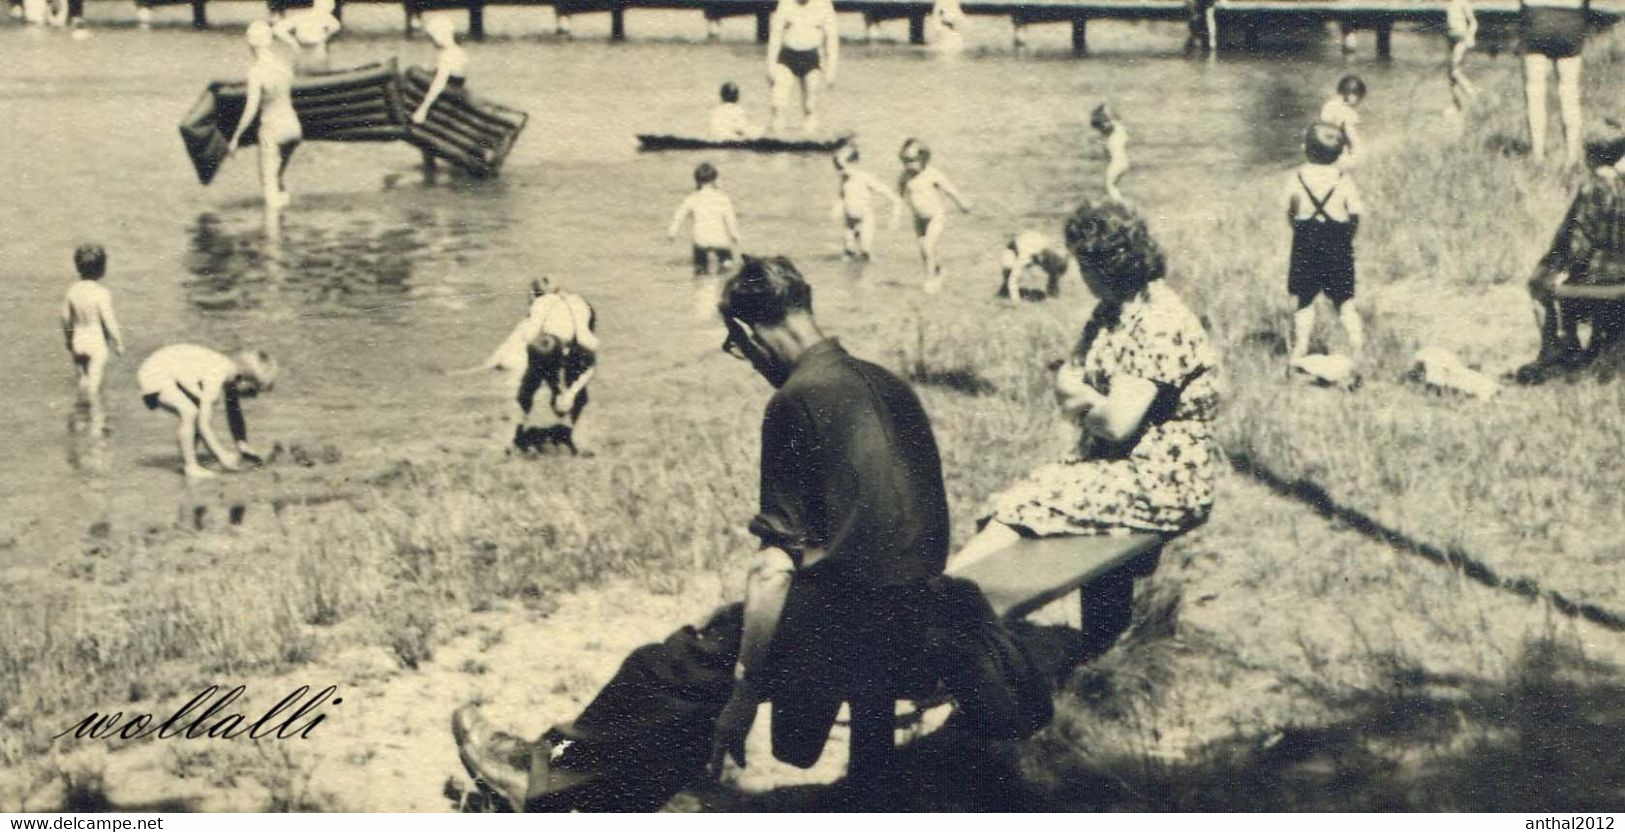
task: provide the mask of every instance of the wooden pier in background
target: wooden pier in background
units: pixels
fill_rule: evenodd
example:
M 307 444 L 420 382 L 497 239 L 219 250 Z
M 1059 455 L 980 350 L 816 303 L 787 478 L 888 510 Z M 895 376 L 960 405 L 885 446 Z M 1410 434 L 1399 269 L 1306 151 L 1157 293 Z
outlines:
M 1248 49 L 1256 47 L 1261 31 L 1333 23 L 1344 32 L 1373 31 L 1379 57 L 1390 57 L 1392 31 L 1399 23 L 1444 32 L 1447 3 L 1443 0 L 1219 0 L 1213 7 L 1216 43 L 1223 45 L 1219 35 Z M 469 36 L 476 40 L 484 37 L 484 11 L 487 6 L 548 6 L 561 18 L 580 14 L 609 13 L 611 40 L 627 38 L 627 12 L 638 9 L 699 11 L 710 22 L 713 37 L 721 20 L 736 17 L 755 17 L 757 40 L 766 41 L 776 0 L 410 0 L 401 4 L 407 17 L 422 11 L 467 11 Z M 1019 47 L 1025 26 L 1046 23 L 1070 24 L 1073 50 L 1079 56 L 1088 54 L 1088 26 L 1091 21 L 1185 21 L 1191 12 L 1184 0 L 961 0 L 967 15 L 1005 17 L 1011 20 Z M 873 38 L 882 22 L 907 19 L 909 43 L 924 44 L 931 0 L 833 0 L 837 12 L 863 16 L 866 34 Z M 1517 18 L 1519 6 L 1516 0 L 1475 1 L 1476 12 L 1482 23 L 1505 24 Z M 1591 5 L 1592 25 L 1611 26 L 1625 14 L 1625 1 Z M 206 0 L 137 0 L 139 5 L 191 4 L 195 26 L 207 27 Z M 397 3 L 403 0 L 339 0 L 339 7 L 349 3 Z M 308 5 L 310 0 L 285 0 L 288 8 Z

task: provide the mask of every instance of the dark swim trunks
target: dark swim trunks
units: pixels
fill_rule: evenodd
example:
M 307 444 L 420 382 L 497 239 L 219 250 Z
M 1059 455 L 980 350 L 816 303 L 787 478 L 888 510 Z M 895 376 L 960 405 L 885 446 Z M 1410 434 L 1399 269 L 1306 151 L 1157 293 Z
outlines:
M 1523 48 L 1526 54 L 1538 54 L 1553 59 L 1571 58 L 1580 55 L 1583 48 L 1587 25 L 1587 16 L 1585 8 L 1578 8 L 1524 5 L 1521 10 L 1520 25 Z
M 695 276 L 703 276 L 713 273 L 710 263 L 710 258 L 714 255 L 716 259 L 716 274 L 726 273 L 732 264 L 733 254 L 731 249 L 715 247 L 693 246 L 693 267 Z
M 821 67 L 821 57 L 818 49 L 803 50 L 781 47 L 779 53 L 778 62 L 788 68 L 796 77 L 804 77 Z

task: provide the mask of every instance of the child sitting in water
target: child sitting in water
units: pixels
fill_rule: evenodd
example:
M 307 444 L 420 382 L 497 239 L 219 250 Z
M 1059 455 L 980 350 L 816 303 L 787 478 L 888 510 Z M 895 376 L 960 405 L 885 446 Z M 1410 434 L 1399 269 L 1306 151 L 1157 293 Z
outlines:
M 710 138 L 717 141 L 746 140 L 762 137 L 762 128 L 751 123 L 744 109 L 739 103 L 739 89 L 733 82 L 725 82 L 720 89 L 721 102 L 710 112 L 709 129 Z
M 105 420 L 101 397 L 101 389 L 110 345 L 119 355 L 124 353 L 123 337 L 113 309 L 110 292 L 99 282 L 105 273 L 106 255 L 101 245 L 85 244 L 75 250 L 73 258 L 79 278 L 66 293 L 61 318 L 67 348 L 77 370 L 79 399 L 89 408 L 91 433 L 100 434 Z
M 1357 357 L 1363 350 L 1363 324 L 1352 302 L 1355 295 L 1355 268 L 1353 242 L 1362 210 L 1359 192 L 1350 174 L 1336 164 L 1344 150 L 1342 132 L 1336 125 L 1317 123 L 1309 128 L 1305 137 L 1306 163 L 1295 172 L 1287 184 L 1285 198 L 1287 215 L 1293 231 L 1289 262 L 1288 290 L 1298 304 L 1293 320 L 1291 361 L 1295 367 L 1308 356 L 1311 334 L 1316 320 L 1315 297 L 1324 294 L 1333 304 L 1347 336 L 1351 352 Z
M 1341 161 L 1346 166 L 1354 163 L 1360 144 L 1357 140 L 1356 131 L 1360 120 L 1357 109 L 1366 94 L 1366 85 L 1358 76 L 1350 74 L 1342 77 L 1337 86 L 1336 94 L 1323 105 L 1319 115 L 1319 121 L 1336 127 L 1341 131 L 1343 150 Z
M 278 374 L 276 363 L 264 351 L 244 350 L 234 359 L 211 349 L 191 344 L 178 344 L 161 348 L 146 359 L 138 370 L 139 388 L 148 410 L 166 409 L 180 418 L 178 438 L 184 474 L 189 480 L 215 476 L 197 462 L 196 444 L 200 439 L 226 471 L 237 471 L 242 461 L 259 462 L 261 457 L 247 444 L 247 429 L 239 401 L 271 390 Z M 236 450 L 229 451 L 219 443 L 211 427 L 214 403 L 224 397 L 228 425 Z
M 736 216 L 732 200 L 717 187 L 718 171 L 709 163 L 702 163 L 693 171 L 697 190 L 681 203 L 674 214 L 668 230 L 668 237 L 674 240 L 685 219 L 692 217 L 693 257 L 694 274 L 698 277 L 723 274 L 730 268 L 740 240 Z
M 941 291 L 944 280 L 943 270 L 937 256 L 936 245 L 945 225 L 947 212 L 942 200 L 944 194 L 967 214 L 972 210 L 968 202 L 939 170 L 930 166 L 931 153 L 928 147 L 916 139 L 910 138 L 903 143 L 899 155 L 904 167 L 898 189 L 913 214 L 916 234 L 924 271 L 924 289 L 929 295 Z
M 899 206 L 897 200 L 879 179 L 857 167 L 860 156 L 856 145 L 848 142 L 833 153 L 833 162 L 839 177 L 839 192 L 831 213 L 842 221 L 844 230 L 843 257 L 865 260 L 870 259 L 875 233 L 875 215 L 871 199 L 871 194 L 882 196 L 890 205 L 895 226 Z
M 1071 256 L 1055 246 L 1047 236 L 1039 232 L 1029 230 L 1021 232 L 1012 238 L 1000 256 L 1002 276 L 997 296 L 1015 301 L 1025 299 L 1039 300 L 1058 295 L 1062 278 L 1071 270 L 1073 262 Z M 1023 286 L 1029 276 L 1042 276 L 1043 289 L 1028 289 Z
M 1447 38 L 1450 48 L 1449 71 L 1448 78 L 1455 112 L 1464 113 L 1468 103 L 1476 94 L 1476 88 L 1467 78 L 1464 71 L 1465 56 L 1475 46 L 1478 21 L 1470 0 L 1451 0 L 1447 10 Z
M 1112 112 L 1108 104 L 1103 102 L 1095 108 L 1091 115 L 1090 124 L 1101 136 L 1105 143 L 1108 155 L 1108 162 L 1104 176 L 1105 189 L 1110 199 L 1120 203 L 1126 202 L 1118 187 L 1118 182 L 1131 165 L 1127 152 L 1128 133 Z

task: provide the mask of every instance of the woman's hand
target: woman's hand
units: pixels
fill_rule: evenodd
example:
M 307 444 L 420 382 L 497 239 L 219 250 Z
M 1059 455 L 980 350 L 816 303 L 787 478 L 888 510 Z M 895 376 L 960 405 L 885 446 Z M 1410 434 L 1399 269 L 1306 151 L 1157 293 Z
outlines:
M 1084 381 L 1081 368 L 1067 362 L 1057 369 L 1055 379 L 1055 394 L 1057 403 L 1071 419 L 1087 413 L 1099 404 L 1104 398 L 1100 392 Z
M 226 155 L 228 156 L 234 156 L 238 150 L 239 146 L 239 138 L 235 136 L 229 140 Z
M 426 108 L 420 107 L 415 111 L 411 117 L 412 123 L 421 125 L 426 122 L 428 112 Z

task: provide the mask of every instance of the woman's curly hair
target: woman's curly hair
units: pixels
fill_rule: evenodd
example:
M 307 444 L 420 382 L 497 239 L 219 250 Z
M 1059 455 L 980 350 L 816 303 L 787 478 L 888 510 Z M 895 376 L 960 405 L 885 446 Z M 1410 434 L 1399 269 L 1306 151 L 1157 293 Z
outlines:
M 1144 219 L 1132 210 L 1116 202 L 1093 202 L 1085 199 L 1068 217 L 1065 224 L 1066 244 L 1083 271 L 1117 290 L 1120 297 L 1130 297 L 1142 290 L 1152 281 L 1163 278 L 1167 270 L 1165 255 L 1150 233 Z

